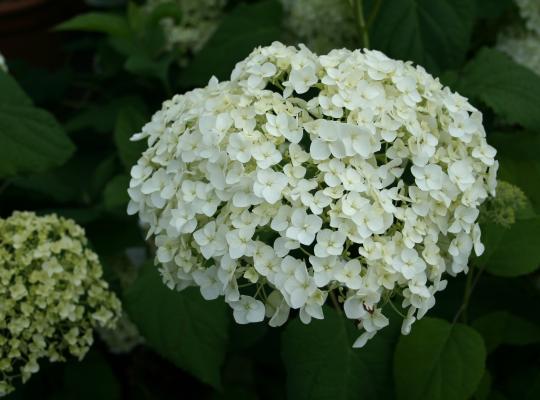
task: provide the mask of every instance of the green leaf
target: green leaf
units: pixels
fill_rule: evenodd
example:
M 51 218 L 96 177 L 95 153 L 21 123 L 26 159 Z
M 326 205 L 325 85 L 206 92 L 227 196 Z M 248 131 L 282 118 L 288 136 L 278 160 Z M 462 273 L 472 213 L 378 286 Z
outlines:
M 508 396 L 509 399 L 527 400 L 538 400 L 540 397 L 540 369 L 535 366 L 535 367 L 518 370 L 509 380 L 504 391 Z
M 299 400 L 332 399 L 330 400 L 361 399 L 387 399 L 392 397 L 393 391 L 391 372 L 393 345 L 399 332 L 399 323 L 394 324 L 381 331 L 361 349 L 352 348 L 353 341 L 361 334 L 351 321 L 338 314 L 333 309 L 328 308 L 324 310 L 325 318 L 321 320 L 314 320 L 306 326 L 297 319 L 289 323 L 282 336 L 282 354 L 287 374 L 287 386 L 289 398 Z
M 481 256 L 478 260 L 478 264 L 485 267 L 487 271 L 497 276 L 510 277 L 518 276 L 528 274 L 536 270 L 540 265 L 540 217 L 525 219 L 518 219 L 511 227 L 507 228 L 491 223 L 482 225 L 482 234 L 489 238 L 485 240 L 486 246 L 486 254 Z
M 492 379 L 491 375 L 488 370 L 485 370 L 484 374 L 481 380 L 473 397 L 474 400 L 487 400 L 491 389 L 492 383 Z
M 441 400 L 465 400 L 471 397 L 475 391 L 483 375 L 486 353 L 482 338 L 474 329 L 462 324 L 451 324 L 445 320 L 429 318 L 424 318 L 414 324 L 410 335 L 401 337 L 396 348 L 394 366 L 394 373 L 396 384 L 396 392 L 398 400 L 416 400 L 420 399 Z
M 540 135 L 536 135 L 528 132 L 511 132 L 509 133 L 497 132 L 488 137 L 488 142 L 497 149 L 497 158 L 500 164 L 500 168 L 498 174 L 498 178 L 507 181 L 516 185 L 523 190 L 539 214 L 540 214 L 540 185 L 537 184 L 540 180 L 540 159 L 538 156 L 538 149 L 540 149 Z
M 101 354 L 96 351 L 90 351 L 82 362 L 74 361 L 69 363 L 65 368 L 64 373 L 62 389 L 57 392 L 52 398 L 56 400 L 69 400 L 73 399 L 86 400 L 104 399 L 111 400 L 121 399 L 121 387 L 106 359 Z
M 144 124 L 149 120 L 146 108 L 142 102 L 135 102 L 132 104 L 127 104 L 118 112 L 114 132 L 114 139 L 118 152 L 123 164 L 128 172 L 137 161 L 146 147 L 145 141 L 132 142 L 130 139 L 133 134 L 140 132 Z
M 0 178 L 32 172 L 42 172 L 63 164 L 72 154 L 75 148 L 71 141 L 53 116 L 47 112 L 33 106 L 30 100 L 19 87 L 14 80 L 5 74 L 0 73 L 0 160 Z
M 381 7 L 370 31 L 372 48 L 382 51 L 394 58 L 413 61 L 432 71 L 437 72 L 444 68 L 458 67 L 463 61 L 469 44 L 475 13 L 475 5 L 473 0 L 395 0 L 381 2 Z
M 188 371 L 202 381 L 218 389 L 221 385 L 220 369 L 224 361 L 228 339 L 229 316 L 226 305 L 223 300 L 207 301 L 201 297 L 198 290 L 194 288 L 189 288 L 181 292 L 171 290 L 165 286 L 155 266 L 150 265 L 145 267 L 136 281 L 128 290 L 125 296 L 124 304 L 129 314 L 135 322 L 148 345 L 179 367 Z
M 530 70 L 516 63 L 506 55 L 495 50 L 483 48 L 473 60 L 468 63 L 460 74 L 461 79 L 457 88 L 461 93 L 482 101 L 509 122 L 519 124 L 526 128 L 540 132 L 540 115 L 538 108 L 540 101 L 540 77 Z
M 114 177 L 106 186 L 104 192 L 104 204 L 106 210 L 112 213 L 124 216 L 126 213 L 126 208 L 129 201 L 127 190 L 129 186 L 129 176 L 122 174 Z
M 475 320 L 472 325 L 483 337 L 488 352 L 495 350 L 500 344 L 515 345 L 526 345 L 540 342 L 540 327 L 533 323 L 520 317 L 513 315 L 506 311 L 497 311 L 483 316 Z
M 97 12 L 88 13 L 79 15 L 56 26 L 55 30 L 66 31 L 82 31 L 102 33 L 114 36 L 124 36 L 130 34 L 130 28 L 125 17 L 111 13 Z
M 503 13 L 507 11 L 511 8 L 513 4 L 513 0 L 476 0 L 477 5 L 476 8 L 477 12 L 477 16 L 481 18 L 491 19 L 500 17 Z
M 181 82 L 185 87 L 192 86 L 205 85 L 213 75 L 222 80 L 228 79 L 236 63 L 247 57 L 256 46 L 267 45 L 281 37 L 281 28 L 282 12 L 280 4 L 275 0 L 265 0 L 257 3 L 249 4 L 241 3 L 223 18 L 222 23 L 202 50 L 195 55 L 192 61 L 181 76 Z

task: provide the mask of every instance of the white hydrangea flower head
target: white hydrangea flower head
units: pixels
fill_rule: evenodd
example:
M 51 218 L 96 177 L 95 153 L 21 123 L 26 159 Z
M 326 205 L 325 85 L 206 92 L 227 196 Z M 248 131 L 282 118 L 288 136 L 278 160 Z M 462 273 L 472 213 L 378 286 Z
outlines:
M 518 6 L 519 12 L 525 23 L 527 29 L 540 35 L 540 2 L 537 0 L 515 0 Z
M 102 268 L 97 255 L 88 248 L 84 230 L 72 221 L 52 215 L 39 217 L 30 212 L 16 212 L 10 217 L 0 221 L 0 395 L 13 391 L 13 380 L 20 377 L 24 383 L 31 375 L 39 370 L 38 359 L 45 358 L 51 361 L 63 361 L 68 354 L 82 359 L 93 342 L 93 331 L 97 326 L 113 328 L 121 312 L 120 302 L 102 278 Z
M 332 49 L 344 47 L 357 48 L 358 34 L 354 15 L 347 0 L 281 0 L 285 15 L 285 25 L 290 35 L 296 40 L 304 43 L 311 49 L 317 52 L 326 52 Z
M 266 316 L 273 327 L 285 323 L 291 310 L 297 310 L 303 323 L 324 317 L 322 307 L 330 296 L 343 302 L 346 316 L 356 321 L 364 332 L 354 346 L 361 346 L 388 322 L 381 309 L 392 296 L 400 296 L 408 314 L 402 330 L 408 332 L 413 321 L 422 317 L 435 303 L 434 295 L 446 286 L 445 276 L 467 271 L 470 253 L 483 251 L 477 219 L 479 206 L 495 193 L 497 164 L 494 148 L 487 143 L 481 113 L 463 97 L 445 87 L 421 67 L 389 58 L 377 51 L 340 49 L 318 57 L 305 46 L 289 47 L 275 41 L 271 46 L 258 48 L 236 66 L 228 82 L 211 79 L 207 87 L 172 97 L 133 140 L 147 140 L 148 147 L 131 171 L 129 214 L 137 214 L 149 227 L 148 236 L 154 236 L 161 273 L 167 286 L 178 290 L 197 284 L 206 300 L 224 296 L 239 323 L 259 322 Z
M 4 72 L 8 72 L 8 69 L 5 60 L 4 56 L 0 53 L 0 70 L 3 70 Z
M 175 48 L 181 51 L 182 57 L 186 57 L 200 50 L 212 35 L 217 28 L 227 0 L 175 0 L 182 14 L 181 19 L 178 23 L 171 18 L 165 18 L 161 21 L 164 27 L 169 48 Z M 161 3 L 170 2 L 170 0 L 147 0 L 147 8 L 150 10 L 156 7 Z M 181 64 L 187 62 L 187 59 L 180 59 Z

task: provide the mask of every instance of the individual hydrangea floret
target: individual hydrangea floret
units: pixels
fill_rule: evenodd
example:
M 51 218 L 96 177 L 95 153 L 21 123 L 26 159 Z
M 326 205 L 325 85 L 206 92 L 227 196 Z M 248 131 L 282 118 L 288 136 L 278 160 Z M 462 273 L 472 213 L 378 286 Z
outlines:
M 68 354 L 82 359 L 93 342 L 93 329 L 99 326 L 112 328 L 121 312 L 120 302 L 102 278 L 102 268 L 96 254 L 88 248 L 84 230 L 73 221 L 52 215 L 39 217 L 30 212 L 16 212 L 10 217 L 0 221 L 0 394 L 5 394 L 13 390 L 13 379 L 20 377 L 23 382 L 39 369 L 39 359 L 46 358 L 50 361 L 63 361 Z
M 217 28 L 227 0 L 175 0 L 181 12 L 181 18 L 179 22 L 171 18 L 164 18 L 161 21 L 165 30 L 165 34 L 169 48 L 178 50 L 181 54 L 180 63 L 186 63 L 189 56 L 199 51 L 213 34 Z M 151 10 L 163 3 L 170 3 L 172 0 L 147 0 L 147 8 Z
M 329 297 L 344 304 L 345 313 L 363 332 L 354 345 L 361 346 L 389 322 L 382 309 L 390 299 L 400 298 L 407 314 L 403 327 L 404 333 L 435 304 L 435 294 L 446 286 L 445 276 L 468 271 L 469 254 L 483 252 L 478 223 L 479 206 L 495 192 L 497 164 L 494 148 L 487 144 L 481 114 L 463 97 L 450 91 L 421 67 L 389 58 L 377 51 L 340 49 L 319 57 L 304 46 L 289 47 L 277 42 L 268 47 L 258 48 L 236 66 L 229 81 L 211 80 L 207 87 L 172 97 L 133 140 L 146 139 L 148 147 L 131 171 L 129 214 L 137 214 L 149 227 L 148 235 L 156 238 L 157 258 L 165 284 L 179 290 L 191 285 L 199 286 L 206 300 L 223 296 L 233 309 L 237 323 L 259 322 L 267 317 L 271 326 L 282 325 L 295 309 L 304 323 L 323 318 L 323 306 Z
M 304 43 L 311 49 L 317 52 L 326 52 L 335 48 L 348 47 L 353 48 L 357 47 L 358 35 L 355 18 L 348 0 L 280 0 L 283 6 L 285 17 L 285 25 L 289 33 L 294 40 Z
M 528 205 L 530 205 L 528 198 L 522 190 L 518 187 L 505 181 L 498 181 L 496 196 L 488 199 L 482 206 L 481 211 L 480 222 L 485 223 L 494 223 L 507 228 L 515 223 L 518 213 L 525 211 Z

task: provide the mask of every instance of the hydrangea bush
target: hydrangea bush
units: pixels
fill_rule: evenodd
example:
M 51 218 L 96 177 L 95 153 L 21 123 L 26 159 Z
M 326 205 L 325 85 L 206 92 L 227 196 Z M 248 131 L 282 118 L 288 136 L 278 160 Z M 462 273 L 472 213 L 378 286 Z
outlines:
M 72 221 L 54 215 L 38 216 L 30 212 L 16 212 L 10 217 L 0 221 L 0 395 L 12 391 L 14 378 L 20 377 L 23 382 L 39 370 L 39 359 L 46 358 L 50 361 L 63 361 L 68 354 L 82 359 L 93 342 L 93 329 L 99 326 L 113 328 L 120 313 L 120 302 L 102 278 L 102 268 L 96 254 L 88 248 L 84 230 Z
M 435 304 L 435 293 L 446 287 L 445 277 L 468 271 L 467 263 L 473 248 L 477 255 L 483 252 L 478 223 L 479 207 L 495 190 L 497 165 L 494 148 L 486 142 L 481 113 L 460 95 L 449 90 L 419 66 L 389 58 L 377 51 L 342 49 L 318 57 L 305 46 L 288 47 L 277 42 L 255 50 L 233 70 L 230 81 L 220 82 L 212 78 L 207 87 L 172 97 L 133 140 L 147 140 L 148 147 L 131 171 L 129 214 L 138 213 L 154 238 L 164 283 L 177 290 L 197 284 L 206 300 L 223 296 L 234 311 L 234 319 L 241 324 L 261 321 L 268 316 L 271 327 L 283 324 L 295 309 L 304 323 L 324 318 L 322 306 L 331 296 L 336 304 L 343 301 L 346 317 L 357 321 L 363 332 L 353 345 L 360 347 L 388 322 L 382 308 L 396 296 L 402 298 L 401 306 L 407 310 L 402 329 L 404 333 Z

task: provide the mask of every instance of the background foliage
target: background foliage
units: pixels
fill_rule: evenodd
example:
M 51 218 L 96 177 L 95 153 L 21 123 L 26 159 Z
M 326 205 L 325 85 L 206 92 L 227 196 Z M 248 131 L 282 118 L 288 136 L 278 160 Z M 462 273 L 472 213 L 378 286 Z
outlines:
M 142 150 L 141 144 L 128 141 L 169 96 L 205 84 L 212 75 L 225 80 L 235 64 L 256 47 L 277 40 L 292 41 L 283 28 L 282 3 L 273 0 L 245 1 L 229 1 L 217 29 L 202 49 L 180 64 L 176 61 L 182 49 L 168 49 L 161 18 L 182 19 L 183 15 L 174 1 L 149 11 L 134 3 L 109 10 L 92 10 L 59 25 L 68 59 L 53 72 L 16 60 L 9 60 L 10 74 L 0 73 L 0 213 L 4 218 L 16 210 L 35 210 L 40 213 L 56 212 L 83 224 L 106 269 L 106 276 L 123 300 L 125 311 L 146 341 L 129 352 L 117 355 L 99 336 L 92 352 L 80 363 L 42 365 L 42 371 L 9 398 L 28 399 L 156 399 L 160 398 L 257 399 L 410 399 L 456 400 L 463 399 L 539 399 L 540 393 L 540 277 L 537 271 L 540 261 L 540 138 L 540 77 L 493 48 L 500 31 L 518 15 L 513 0 L 365 0 L 370 47 L 394 57 L 421 64 L 450 87 L 469 97 L 483 111 L 489 142 L 497 148 L 501 166 L 499 177 L 522 188 L 530 202 L 509 228 L 486 220 L 482 230 L 487 253 L 471 261 L 472 273 L 449 281 L 449 287 L 437 296 L 437 306 L 405 336 L 399 335 L 400 315 L 361 350 L 351 349 L 355 328 L 334 309 L 325 309 L 325 319 L 304 326 L 298 318 L 278 330 L 262 325 L 238 326 L 222 301 L 204 301 L 195 288 L 176 293 L 163 285 L 152 262 L 152 253 L 135 218 L 126 217 L 128 172 Z M 365 44 L 359 32 L 357 48 Z

